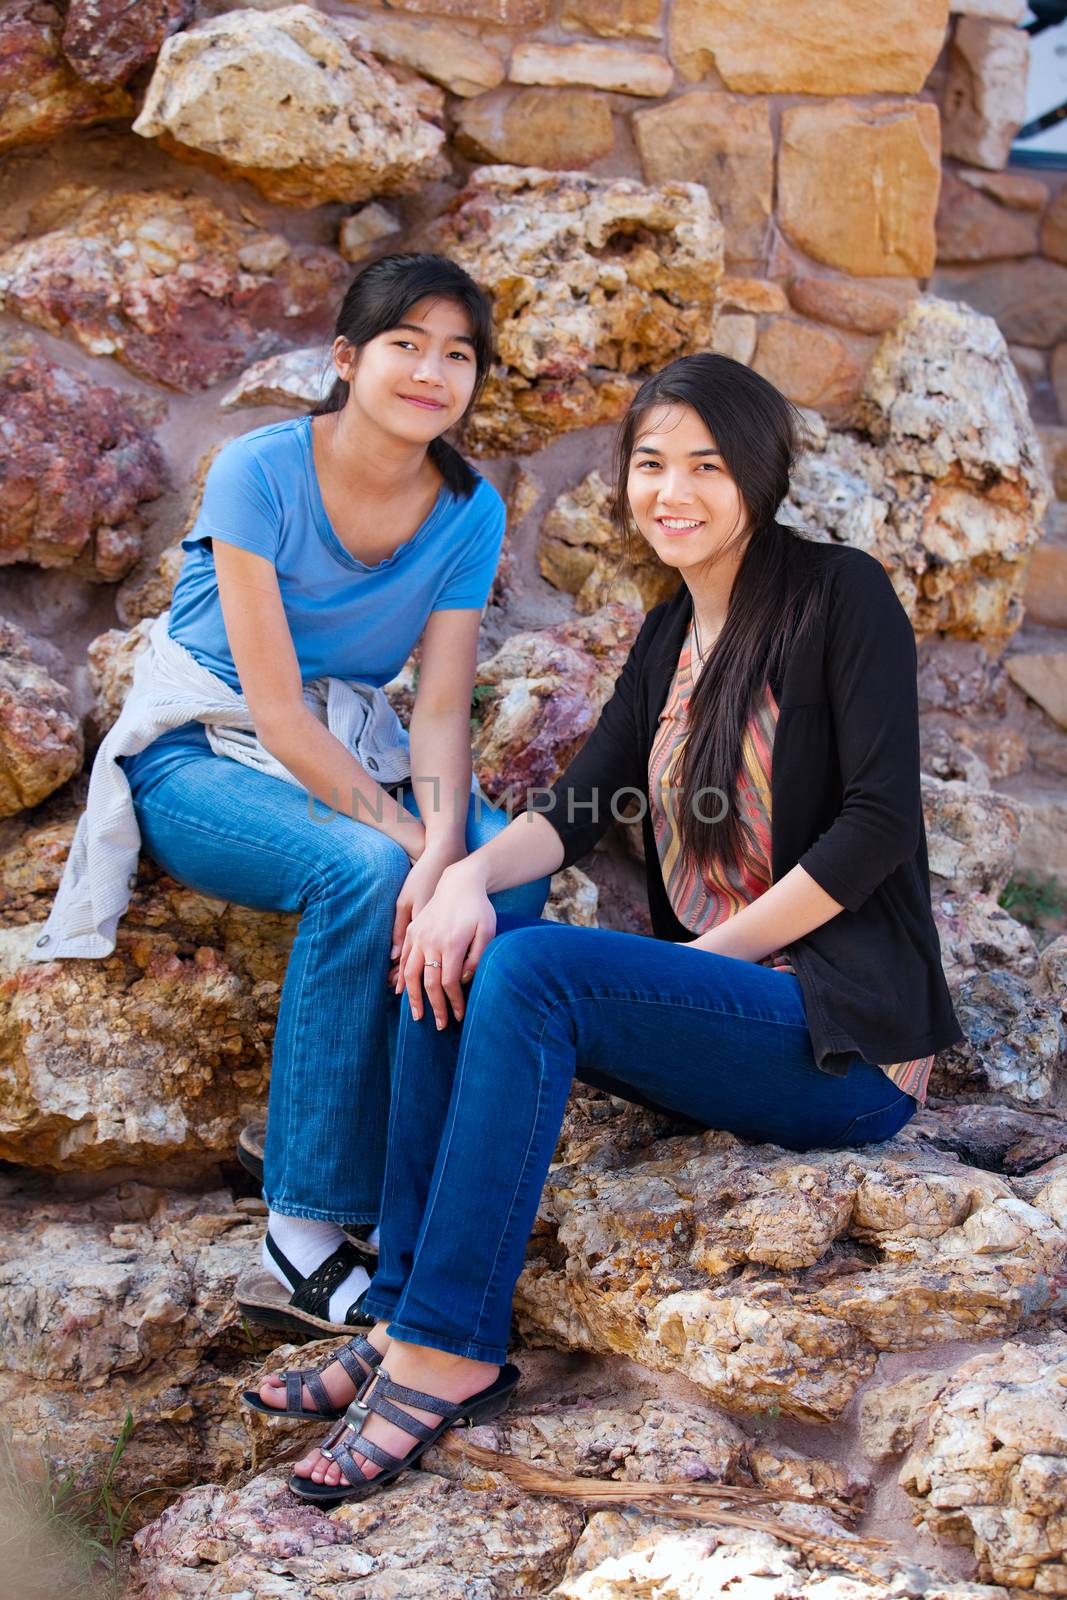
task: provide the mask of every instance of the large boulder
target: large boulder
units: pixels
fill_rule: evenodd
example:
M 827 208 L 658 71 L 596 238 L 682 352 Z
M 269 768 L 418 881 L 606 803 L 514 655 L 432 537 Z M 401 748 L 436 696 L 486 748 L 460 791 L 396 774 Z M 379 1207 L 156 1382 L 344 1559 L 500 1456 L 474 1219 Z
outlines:
M 886 566 L 918 633 L 941 632 L 982 639 L 1006 638 L 1019 626 L 1029 553 L 1038 541 L 1049 491 L 1047 472 L 1019 379 L 997 324 L 964 306 L 921 297 L 879 344 L 848 430 L 816 433 L 795 474 L 785 513 L 817 536 L 855 544 L 872 552 Z
M 137 0 L 132 6 L 128 0 L 72 0 L 67 8 L 62 37 L 63 53 L 83 81 L 101 89 L 123 84 L 140 68 L 154 59 L 165 39 L 193 19 L 196 0 Z
M 70 692 L 51 675 L 47 668 L 34 660 L 30 643 L 15 625 L 0 618 L 0 817 L 8 817 L 41 801 L 68 780 L 81 766 L 83 751 L 82 733 L 73 711 Z
M 422 113 L 426 94 L 404 84 L 363 47 L 365 40 L 349 25 L 300 4 L 267 11 L 253 9 L 229 11 L 170 38 L 164 46 L 134 131 L 147 138 L 156 137 L 172 152 L 233 177 L 247 178 L 268 199 L 305 207 L 409 191 L 449 170 L 439 155 L 446 135 Z
M 540 529 L 539 566 L 542 575 L 557 589 L 576 595 L 576 609 L 585 615 L 614 600 L 647 611 L 674 593 L 678 585 L 678 572 L 662 563 L 647 542 L 634 530 L 627 548 L 611 520 L 609 508 L 611 491 L 596 469 L 572 489 L 559 496 L 546 515 Z
M 501 166 L 477 168 L 443 217 L 427 231 L 430 244 L 460 262 L 493 296 L 499 364 L 493 371 L 467 429 L 467 446 L 476 453 L 534 450 L 569 429 L 615 420 L 626 409 L 636 380 L 676 357 L 709 348 L 713 329 L 716 285 L 722 269 L 723 233 L 702 185 L 670 182 L 654 188 L 628 179 L 599 179 L 580 173 Z
M 68 186 L 49 196 L 46 230 L 0 252 L 0 308 L 54 333 L 70 336 L 93 355 L 111 355 L 140 375 L 183 392 L 203 388 L 283 344 L 321 331 L 349 269 L 333 250 L 289 243 L 282 237 L 233 218 L 206 197 L 173 190 L 149 190 L 118 193 Z
M 154 435 L 125 397 L 110 387 L 92 381 L 49 360 L 23 342 L 10 341 L 0 353 L 0 563 L 26 562 L 45 567 L 75 566 L 79 576 L 111 583 L 124 576 L 140 555 L 142 538 L 141 505 L 160 496 L 166 483 L 166 462 Z
M 0 152 L 22 145 L 45 141 L 67 129 L 131 115 L 134 104 L 121 89 L 99 89 L 80 79 L 63 55 L 61 41 L 63 18 L 61 9 L 47 0 L 9 0 L 0 10 Z

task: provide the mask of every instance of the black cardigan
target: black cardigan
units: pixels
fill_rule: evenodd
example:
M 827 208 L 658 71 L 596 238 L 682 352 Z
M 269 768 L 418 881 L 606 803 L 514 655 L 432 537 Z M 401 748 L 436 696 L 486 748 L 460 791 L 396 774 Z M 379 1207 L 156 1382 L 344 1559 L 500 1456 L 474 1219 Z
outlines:
M 962 1039 L 945 981 L 930 900 L 926 839 L 921 805 L 915 639 L 910 623 L 880 562 L 855 548 L 797 539 L 818 567 L 818 612 L 771 686 L 779 705 L 771 772 L 772 881 L 777 882 L 798 862 L 845 910 L 789 947 L 801 987 L 817 1065 L 841 1077 L 856 1054 L 874 1064 L 904 1063 L 936 1052 Z M 674 596 L 649 612 L 595 729 L 551 790 L 546 815 L 563 840 L 565 867 L 587 855 L 612 820 L 611 797 L 629 786 L 647 799 L 649 754 L 692 613 L 691 593 L 683 582 Z M 687 943 L 695 937 L 674 915 L 662 879 L 650 812 L 646 805 L 643 829 L 647 890 L 654 935 L 661 939 Z

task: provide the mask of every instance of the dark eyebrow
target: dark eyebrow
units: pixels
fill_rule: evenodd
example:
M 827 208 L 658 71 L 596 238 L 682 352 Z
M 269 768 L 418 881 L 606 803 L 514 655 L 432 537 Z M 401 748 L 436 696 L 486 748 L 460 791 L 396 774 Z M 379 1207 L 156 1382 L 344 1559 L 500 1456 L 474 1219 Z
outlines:
M 394 325 L 394 329 L 404 329 L 426 335 L 427 331 L 425 327 L 411 322 L 402 321 Z M 474 348 L 475 342 L 471 336 L 464 334 L 450 335 L 447 342 L 462 342 Z
M 721 452 L 713 447 L 704 447 L 699 449 L 688 452 L 689 457 L 698 456 L 711 456 L 709 455 L 721 456 Z M 654 447 L 642 445 L 636 445 L 634 453 L 641 452 L 652 454 L 659 454 L 663 452 Z

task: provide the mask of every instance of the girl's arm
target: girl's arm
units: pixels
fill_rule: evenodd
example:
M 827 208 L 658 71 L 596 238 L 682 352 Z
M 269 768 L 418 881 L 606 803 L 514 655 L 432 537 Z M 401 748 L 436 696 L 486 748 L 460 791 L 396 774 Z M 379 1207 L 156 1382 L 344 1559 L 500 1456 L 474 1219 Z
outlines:
M 215 536 L 213 548 L 223 618 L 236 669 L 260 741 L 311 794 L 335 810 L 366 823 L 400 844 L 414 861 L 422 854 L 425 842 L 423 824 L 385 791 L 335 736 L 315 717 L 303 701 L 300 671 L 273 564 L 269 560 Z
M 845 908 L 821 888 L 802 866 L 797 865 L 760 897 L 717 926 L 685 946 L 755 963 L 802 938 L 840 913 Z

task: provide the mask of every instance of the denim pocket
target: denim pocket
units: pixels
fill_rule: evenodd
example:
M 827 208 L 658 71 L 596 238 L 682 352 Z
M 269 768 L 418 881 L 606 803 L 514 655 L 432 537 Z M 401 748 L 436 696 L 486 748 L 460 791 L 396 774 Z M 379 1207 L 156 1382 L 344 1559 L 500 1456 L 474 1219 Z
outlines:
M 885 1141 L 894 1136 L 906 1124 L 917 1108 L 916 1098 L 902 1090 L 897 1099 L 882 1108 L 858 1115 L 851 1120 L 838 1138 L 823 1147 L 830 1150 Z

